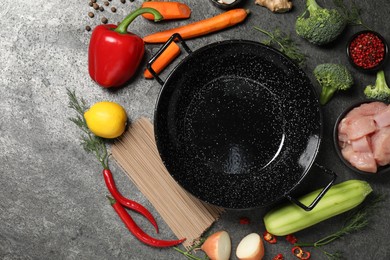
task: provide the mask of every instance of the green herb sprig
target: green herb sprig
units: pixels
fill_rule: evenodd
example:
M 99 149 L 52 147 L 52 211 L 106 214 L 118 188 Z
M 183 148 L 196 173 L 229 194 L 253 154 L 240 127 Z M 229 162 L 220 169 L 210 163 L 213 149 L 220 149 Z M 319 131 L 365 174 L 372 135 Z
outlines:
M 277 28 L 272 32 L 267 31 L 256 26 L 255 25 L 254 29 L 264 34 L 270 38 L 267 40 L 262 41 L 263 44 L 274 47 L 296 62 L 300 66 L 304 66 L 306 62 L 306 58 L 307 58 L 306 54 L 302 53 L 297 45 L 290 36 L 283 32 L 278 28 Z
M 207 238 L 200 238 L 200 239 L 193 244 L 193 245 L 186 250 L 183 250 L 177 247 L 173 247 L 173 249 L 182 254 L 188 259 L 195 260 L 209 260 L 209 259 L 206 255 L 205 258 L 201 258 L 194 255 L 193 252 L 199 250 L 206 239 Z
M 344 224 L 341 229 L 325 237 L 320 239 L 313 243 L 297 243 L 293 246 L 308 247 L 313 247 L 319 249 L 330 259 L 343 259 L 342 252 L 339 251 L 334 253 L 331 253 L 324 250 L 321 247 L 326 245 L 347 235 L 360 230 L 364 229 L 369 223 L 369 218 L 372 214 L 372 210 L 378 207 L 379 203 L 385 200 L 384 195 L 374 195 L 369 202 L 367 201 L 364 206 L 353 211 L 347 218 Z
M 367 29 L 371 30 L 363 21 L 361 17 L 361 8 L 358 7 L 354 1 L 350 0 L 350 6 L 346 6 L 348 5 L 344 3 L 344 0 L 333 0 L 334 5 L 336 6 L 343 15 L 349 25 L 360 25 L 366 28 Z
M 88 108 L 84 99 L 78 99 L 74 91 L 67 89 L 67 93 L 69 100 L 69 108 L 75 110 L 77 114 L 76 116 L 68 119 L 71 121 L 82 130 L 83 134 L 81 136 L 81 144 L 86 152 L 94 154 L 103 167 L 104 169 L 108 169 L 108 159 L 109 155 L 107 149 L 104 139 L 93 134 L 89 129 L 85 120 L 84 115 Z

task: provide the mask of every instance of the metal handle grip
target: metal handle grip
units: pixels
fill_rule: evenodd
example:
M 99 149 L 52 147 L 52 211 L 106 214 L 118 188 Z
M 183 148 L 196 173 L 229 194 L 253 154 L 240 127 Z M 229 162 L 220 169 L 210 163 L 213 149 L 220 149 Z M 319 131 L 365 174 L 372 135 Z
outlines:
M 319 168 L 325 173 L 332 176 L 331 180 L 330 181 L 321 191 L 313 201 L 308 206 L 301 203 L 298 199 L 294 198 L 289 195 L 286 195 L 286 198 L 300 207 L 306 211 L 311 211 L 317 204 L 326 193 L 331 187 L 335 181 L 337 177 L 336 173 L 320 165 L 316 164 L 315 165 Z
M 193 52 L 192 51 L 185 42 L 184 40 L 179 33 L 176 33 L 172 35 L 167 41 L 158 51 L 149 61 L 147 64 L 147 68 L 160 85 L 164 85 L 165 82 L 159 77 L 157 73 L 153 70 L 152 65 L 165 50 L 167 49 L 171 42 L 176 41 L 177 41 L 181 44 L 188 54 L 190 54 Z

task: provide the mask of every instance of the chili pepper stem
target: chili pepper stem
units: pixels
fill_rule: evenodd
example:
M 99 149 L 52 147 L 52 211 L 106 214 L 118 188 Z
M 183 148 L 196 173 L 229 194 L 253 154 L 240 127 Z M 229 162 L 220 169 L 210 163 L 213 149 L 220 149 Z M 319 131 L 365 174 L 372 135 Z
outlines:
M 108 196 L 106 196 L 110 203 L 110 205 L 114 205 L 116 202 L 117 201 L 113 198 L 107 195 Z
M 157 22 L 163 19 L 163 17 L 156 9 L 152 8 L 138 8 L 138 9 L 131 13 L 126 17 L 124 19 L 118 26 L 114 31 L 118 33 L 125 34 L 127 33 L 127 28 L 136 17 L 144 13 L 151 13 L 154 17 L 154 21 Z

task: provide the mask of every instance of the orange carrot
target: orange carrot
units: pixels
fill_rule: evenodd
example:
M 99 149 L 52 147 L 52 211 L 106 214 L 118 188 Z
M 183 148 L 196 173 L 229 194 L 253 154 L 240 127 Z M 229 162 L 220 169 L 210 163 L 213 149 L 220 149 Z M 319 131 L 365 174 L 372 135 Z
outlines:
M 174 33 L 179 33 L 183 39 L 188 39 L 200 36 L 224 29 L 230 27 L 239 23 L 243 21 L 247 16 L 250 10 L 239 8 L 237 9 L 233 9 L 225 12 L 213 17 L 192 23 L 179 27 L 168 30 L 155 33 L 148 35 L 143 38 L 144 42 L 149 43 L 163 43 L 167 41 Z
M 181 52 L 179 47 L 178 46 L 175 42 L 171 42 L 161 55 L 158 57 L 152 65 L 152 69 L 158 74 L 175 59 L 180 53 Z M 150 79 L 154 77 L 153 76 L 147 68 L 144 72 L 144 76 L 146 79 Z
M 163 17 L 164 20 L 177 19 L 185 19 L 190 17 L 191 13 L 191 9 L 186 4 L 177 2 L 163 2 L 151 1 L 147 1 L 142 4 L 142 7 L 146 7 L 153 8 L 160 12 Z M 141 15 L 143 16 L 143 17 L 149 20 L 154 20 L 154 16 L 149 13 L 145 13 Z

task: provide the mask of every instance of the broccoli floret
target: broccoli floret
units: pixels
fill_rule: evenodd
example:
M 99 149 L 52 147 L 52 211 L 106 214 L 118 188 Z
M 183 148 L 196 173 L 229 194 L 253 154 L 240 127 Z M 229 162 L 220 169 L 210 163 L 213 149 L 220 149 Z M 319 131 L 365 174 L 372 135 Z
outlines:
M 297 34 L 310 42 L 317 45 L 321 45 L 329 43 L 337 38 L 342 32 L 346 26 L 347 22 L 345 18 L 338 10 L 334 9 L 329 9 L 323 8 L 317 4 L 316 0 L 306 0 L 306 5 L 307 9 L 296 19 L 295 27 Z M 310 13 L 307 17 L 307 10 Z
M 376 99 L 383 101 L 389 102 L 390 100 L 390 89 L 387 84 L 386 82 L 385 75 L 383 70 L 381 70 L 377 72 L 377 74 L 375 84 L 376 85 L 368 85 L 364 90 L 364 94 L 365 94 L 367 98 Z
M 321 86 L 322 88 L 320 96 L 320 104 L 325 105 L 333 96 L 336 91 L 340 90 L 344 91 L 350 88 L 353 84 L 353 78 L 351 74 L 348 69 L 344 66 L 339 64 L 325 63 L 327 64 L 321 64 L 316 67 L 313 72 L 315 77 Z

